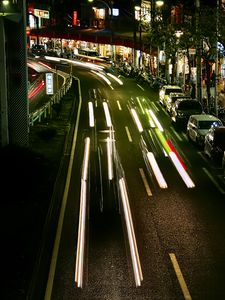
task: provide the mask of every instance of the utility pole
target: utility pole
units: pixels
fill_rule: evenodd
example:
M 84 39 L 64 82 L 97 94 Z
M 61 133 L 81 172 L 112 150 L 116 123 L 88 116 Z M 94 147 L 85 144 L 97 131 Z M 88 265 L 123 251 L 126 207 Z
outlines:
M 0 97 L 1 117 L 1 143 L 2 147 L 6 146 L 9 142 L 8 121 L 8 113 L 7 92 L 7 84 L 6 63 L 5 42 L 5 38 L 4 21 L 3 16 L 0 16 L 0 40 L 2 44 L 0 48 L 0 71 L 1 69 L 0 76 Z
M 221 1 L 217 0 L 216 7 L 216 55 L 215 70 L 215 74 L 216 78 L 215 83 L 215 101 L 214 105 L 215 109 L 215 115 L 218 116 L 218 83 L 219 78 L 218 61 L 219 57 L 218 56 L 218 38 L 219 20 L 219 16 L 220 2 Z
M 4 141 L 5 145 L 10 144 L 27 147 L 29 143 L 29 128 L 28 115 L 29 111 L 28 98 L 28 84 L 27 61 L 27 50 L 26 27 L 26 4 L 25 0 L 12 0 L 8 2 L 7 13 L 3 14 L 4 21 L 3 26 L 1 23 L 1 28 L 4 27 L 5 44 L 0 45 L 6 49 L 1 50 L 1 60 L 3 56 L 2 64 L 4 65 L 4 70 L 7 74 L 5 89 L 3 92 L 3 98 L 8 97 L 4 101 L 3 106 L 5 111 L 5 115 L 2 126 L 2 131 L 4 135 Z M 5 66 L 4 60 L 6 62 Z
M 196 20 L 196 39 L 197 37 L 196 46 L 196 87 L 196 92 L 197 100 L 201 102 L 202 102 L 202 75 L 201 56 L 202 42 L 200 34 L 200 0 L 196 0 L 195 4 L 196 14 L 195 12 Z

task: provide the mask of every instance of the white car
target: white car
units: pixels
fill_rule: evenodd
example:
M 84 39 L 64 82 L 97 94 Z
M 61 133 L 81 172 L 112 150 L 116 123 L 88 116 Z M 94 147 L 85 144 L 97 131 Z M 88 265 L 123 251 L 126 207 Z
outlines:
M 205 137 L 208 132 L 210 128 L 221 126 L 223 125 L 221 120 L 218 118 L 212 115 L 208 114 L 201 114 L 197 115 L 191 115 L 189 118 L 187 125 L 187 135 L 189 139 L 190 140 L 194 142 L 199 146 L 203 146 L 205 141 Z
M 162 105 L 165 106 L 167 98 L 169 95 L 169 94 L 173 92 L 174 93 L 183 93 L 182 88 L 180 86 L 172 85 L 166 85 L 162 86 L 162 87 L 159 92 L 159 100 Z

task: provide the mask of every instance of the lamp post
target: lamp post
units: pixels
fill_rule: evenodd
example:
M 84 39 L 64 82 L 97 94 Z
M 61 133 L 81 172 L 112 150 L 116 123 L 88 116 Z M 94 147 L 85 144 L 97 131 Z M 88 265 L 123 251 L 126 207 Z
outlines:
M 197 39 L 196 46 L 196 94 L 198 101 L 202 102 L 202 74 L 201 57 L 201 52 L 202 42 L 200 36 L 200 19 L 199 21 L 200 13 L 200 0 L 196 0 L 195 4 L 196 8 L 196 35 Z
M 158 0 L 157 0 L 155 2 L 155 9 L 159 10 L 160 13 L 161 11 L 161 10 L 164 4 L 164 1 Z M 158 45 L 157 50 L 157 74 L 158 78 L 160 74 L 159 62 L 160 50 Z M 154 16 L 155 18 L 155 15 Z

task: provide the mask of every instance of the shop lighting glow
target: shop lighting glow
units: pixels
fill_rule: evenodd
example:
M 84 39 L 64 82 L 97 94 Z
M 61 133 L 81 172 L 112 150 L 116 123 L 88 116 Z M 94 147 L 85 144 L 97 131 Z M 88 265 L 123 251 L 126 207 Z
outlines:
M 139 132 L 143 132 L 143 128 L 138 116 L 136 111 L 134 110 L 136 109 L 131 108 L 131 112 L 137 127 L 139 131 Z
M 148 160 L 155 176 L 158 183 L 160 187 L 164 189 L 168 187 L 166 182 L 157 163 L 155 159 L 154 154 L 152 152 L 148 152 L 147 155 Z
M 93 103 L 92 102 L 88 102 L 89 116 L 89 125 L 90 127 L 94 127 L 94 116 Z
M 103 102 L 103 107 L 106 119 L 107 127 L 111 127 L 112 126 L 111 117 L 109 111 L 108 104 L 105 102 Z

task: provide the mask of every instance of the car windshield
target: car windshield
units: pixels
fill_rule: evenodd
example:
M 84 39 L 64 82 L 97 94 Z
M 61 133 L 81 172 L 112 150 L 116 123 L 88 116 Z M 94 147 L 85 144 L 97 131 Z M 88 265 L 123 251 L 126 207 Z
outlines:
M 198 101 L 194 101 L 188 100 L 186 101 L 181 101 L 179 104 L 179 109 L 186 110 L 201 110 L 201 105 Z
M 211 127 L 215 127 L 223 125 L 220 123 L 222 122 L 216 121 L 208 120 L 210 121 L 205 120 L 203 121 L 199 121 L 199 129 L 210 129 Z
M 172 88 L 170 89 L 166 89 L 166 90 L 165 94 L 168 95 L 172 92 L 174 93 L 178 93 L 183 91 L 182 90 L 181 88 Z

